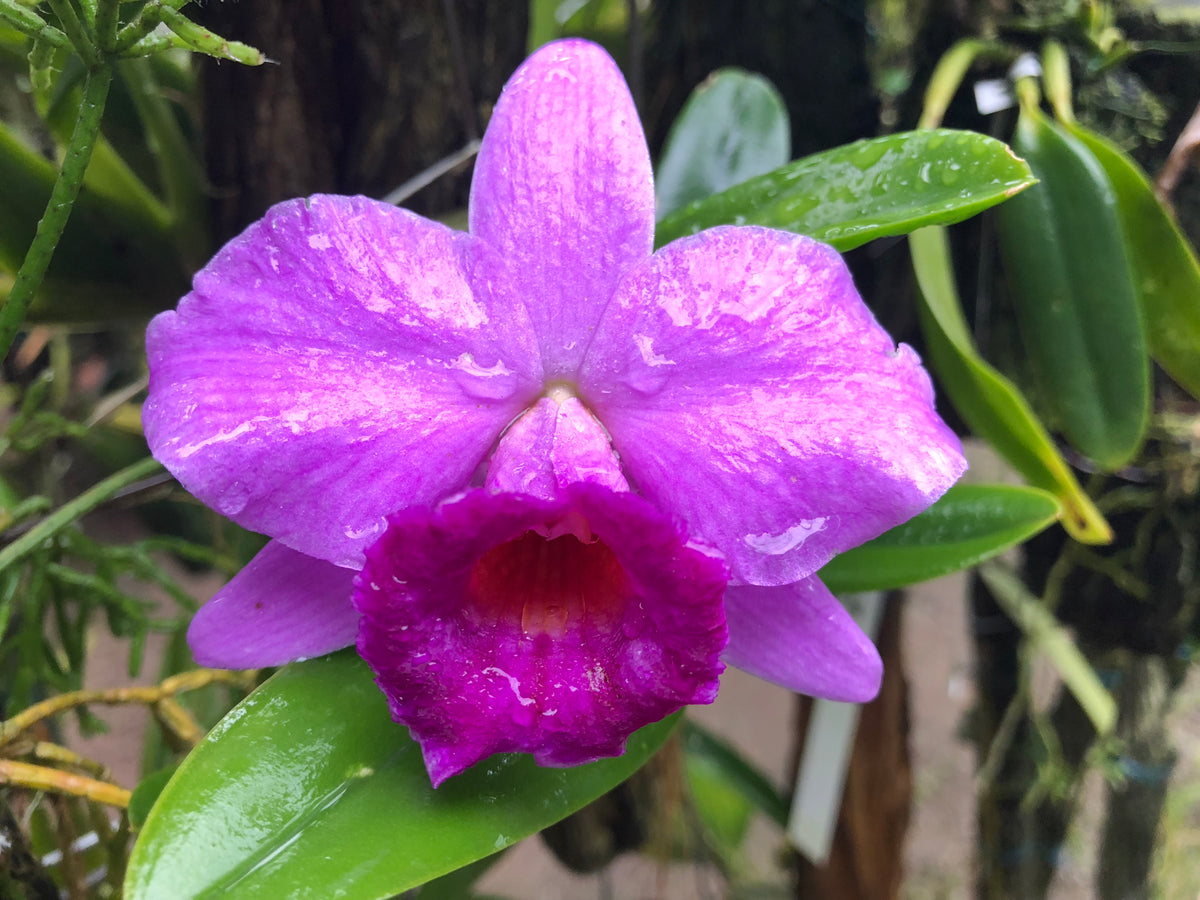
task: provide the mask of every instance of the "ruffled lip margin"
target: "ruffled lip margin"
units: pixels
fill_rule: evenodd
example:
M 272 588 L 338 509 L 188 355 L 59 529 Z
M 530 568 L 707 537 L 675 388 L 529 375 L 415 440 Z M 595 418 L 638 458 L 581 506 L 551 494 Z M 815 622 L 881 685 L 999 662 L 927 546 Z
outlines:
M 355 582 L 354 605 L 362 616 L 357 646 L 387 697 L 393 718 L 407 726 L 421 747 L 434 786 L 497 752 L 529 752 L 543 765 L 570 766 L 621 753 L 630 733 L 687 705 L 714 700 L 728 636 L 723 600 L 729 572 L 724 561 L 689 543 L 683 530 L 638 496 L 587 483 L 569 485 L 555 501 L 475 489 L 431 508 L 409 509 L 391 517 L 386 533 L 367 552 L 367 564 Z

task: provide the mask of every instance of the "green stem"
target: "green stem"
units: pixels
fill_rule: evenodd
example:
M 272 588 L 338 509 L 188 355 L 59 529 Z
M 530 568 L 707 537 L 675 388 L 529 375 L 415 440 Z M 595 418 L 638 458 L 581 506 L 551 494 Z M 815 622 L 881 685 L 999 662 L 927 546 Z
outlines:
M 133 49 L 137 46 L 144 44 L 148 52 L 155 52 L 173 46 L 183 46 L 151 34 L 162 20 L 162 9 L 167 8 L 177 10 L 186 5 L 189 0 L 166 0 L 166 2 L 148 2 L 132 21 L 119 30 L 113 49 L 115 53 L 125 56 L 136 56 L 144 54 Z
M 95 69 L 100 63 L 99 53 L 84 24 L 79 18 L 68 0 L 47 0 L 48 4 L 60 21 L 60 25 L 86 66 L 91 70 Z
M 79 0 L 79 4 L 83 12 L 85 21 L 90 25 L 94 27 L 97 14 L 97 0 Z
M 266 62 L 266 58 L 260 51 L 241 42 L 228 40 L 192 22 L 180 13 L 171 8 L 168 3 L 162 3 L 160 13 L 163 22 L 193 50 L 218 58 L 223 58 L 253 66 L 261 65 Z
M 117 37 L 119 0 L 99 0 L 95 18 L 95 29 L 99 48 L 106 54 L 113 51 Z
M 0 551 L 0 573 L 75 521 L 109 500 L 121 490 L 161 470 L 161 465 L 152 458 L 146 458 L 115 473 L 92 487 L 58 509 Z
M 13 0 L 0 0 L 0 19 L 28 36 L 41 39 L 57 47 L 69 46 L 69 41 L 63 32 L 44 21 L 34 10 L 26 8 Z
M 52 190 L 45 212 L 38 224 L 34 239 L 17 274 L 7 300 L 0 309 L 0 360 L 7 355 L 43 280 L 56 247 L 60 239 L 83 181 L 100 129 L 101 120 L 112 78 L 112 66 L 105 64 L 89 72 L 87 78 L 75 128 L 67 148 L 61 170 Z

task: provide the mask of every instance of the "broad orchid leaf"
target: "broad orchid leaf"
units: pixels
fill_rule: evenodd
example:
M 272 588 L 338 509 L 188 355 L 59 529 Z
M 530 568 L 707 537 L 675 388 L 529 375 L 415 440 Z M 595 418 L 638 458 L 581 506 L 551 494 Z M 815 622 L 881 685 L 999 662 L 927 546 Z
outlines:
M 657 215 L 661 218 L 691 203 L 783 166 L 790 159 L 790 122 L 784 102 L 775 87 L 765 78 L 736 68 L 719 69 L 695 89 L 672 126 L 666 141 L 655 179 Z
M 1071 133 L 1085 144 L 1105 171 L 1115 192 L 1117 208 L 1144 316 L 1151 355 L 1168 374 L 1195 397 L 1200 398 L 1200 264 L 1190 245 L 1157 197 L 1149 180 L 1137 164 L 1110 141 L 1076 123 L 1067 126 Z
M 433 790 L 418 747 L 389 716 L 386 701 L 362 660 L 350 650 L 337 654 L 286 667 L 235 708 L 185 760 L 148 817 L 131 857 L 125 889 L 126 900 L 173 897 L 206 898 L 387 898 L 490 855 L 568 815 L 626 779 L 660 747 L 678 720 L 676 715 L 633 734 L 624 756 L 570 769 L 538 768 L 527 755 L 495 756 Z
M 1013 144 L 1042 182 L 998 210 L 997 232 L 1012 300 L 1030 362 L 1063 431 L 1074 447 L 1108 471 L 1119 468 L 1134 458 L 1146 434 L 1150 409 L 1149 358 L 1137 293 L 1112 185 L 1105 172 L 1087 146 L 1044 115 L 1030 102 L 1023 102 Z
M 918 310 L 929 358 L 950 401 L 975 434 L 987 441 L 1032 484 L 1055 495 L 1063 507 L 1063 525 L 1073 537 L 1084 543 L 1106 543 L 1112 539 L 1111 528 L 1078 483 L 1047 432 L 1018 389 L 979 355 L 970 336 L 955 286 L 946 230 L 937 226 L 916 231 L 908 239 L 921 300 Z
M 880 237 L 907 233 L 923 226 L 958 222 L 1003 201 L 1035 183 L 1028 166 L 1000 141 L 972 132 L 940 129 L 901 133 L 861 141 L 806 157 L 708 198 L 694 202 L 659 222 L 655 238 L 659 246 L 685 235 L 722 224 L 759 225 L 798 232 L 827 242 L 843 252 Z
M 994 485 L 960 485 L 954 487 L 927 511 L 867 543 L 838 555 L 820 570 L 819 576 L 835 594 L 891 589 L 924 581 L 974 565 L 1038 533 L 1058 518 L 1060 506 L 1053 496 L 1035 488 Z

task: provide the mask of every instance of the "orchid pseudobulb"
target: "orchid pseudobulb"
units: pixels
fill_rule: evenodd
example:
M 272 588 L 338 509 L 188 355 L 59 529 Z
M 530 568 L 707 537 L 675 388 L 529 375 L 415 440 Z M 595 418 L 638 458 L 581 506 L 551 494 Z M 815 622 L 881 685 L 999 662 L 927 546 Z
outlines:
M 231 667 L 275 665 L 357 644 L 399 720 L 420 744 L 435 785 L 494 752 L 529 751 L 544 765 L 569 765 L 621 752 L 629 733 L 687 704 L 712 701 L 725 662 L 798 691 L 844 700 L 866 700 L 879 688 L 879 655 L 813 573 L 834 555 L 906 520 L 936 500 L 966 468 L 957 441 L 934 411 L 930 381 L 911 349 L 895 345 L 863 305 L 837 252 L 802 236 L 760 228 L 718 227 L 653 251 L 654 197 L 648 150 L 628 91 L 613 61 L 594 44 L 566 40 L 541 49 L 513 76 L 498 104 L 476 163 L 468 234 L 362 197 L 317 196 L 280 204 L 217 253 L 176 310 L 156 317 L 146 336 L 152 381 L 143 419 L 152 451 L 194 495 L 234 520 L 274 540 L 195 617 L 188 639 L 199 663 Z

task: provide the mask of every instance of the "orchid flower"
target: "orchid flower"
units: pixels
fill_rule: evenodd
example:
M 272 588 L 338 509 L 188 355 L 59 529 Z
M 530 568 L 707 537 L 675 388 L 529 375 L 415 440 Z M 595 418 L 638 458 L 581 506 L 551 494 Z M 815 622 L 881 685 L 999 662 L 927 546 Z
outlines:
M 272 541 L 196 615 L 188 637 L 198 663 L 226 667 L 274 666 L 357 644 L 399 720 L 420 744 L 434 785 L 495 752 L 531 752 L 540 764 L 568 766 L 621 752 L 629 733 L 687 704 L 711 702 L 725 662 L 800 692 L 861 702 L 877 692 L 882 668 L 874 647 L 814 573 L 831 557 L 906 520 L 935 501 L 966 468 L 958 442 L 935 413 L 930 381 L 913 350 L 893 343 L 861 301 L 837 252 L 803 236 L 755 227 L 718 227 L 653 251 L 654 195 L 648 150 L 629 92 L 614 62 L 595 44 L 566 40 L 538 50 L 512 77 L 496 107 L 476 163 L 467 234 L 363 197 L 319 196 L 279 204 L 222 249 L 196 277 L 191 293 L 149 327 L 150 394 L 143 415 L 151 450 L 195 497 Z

